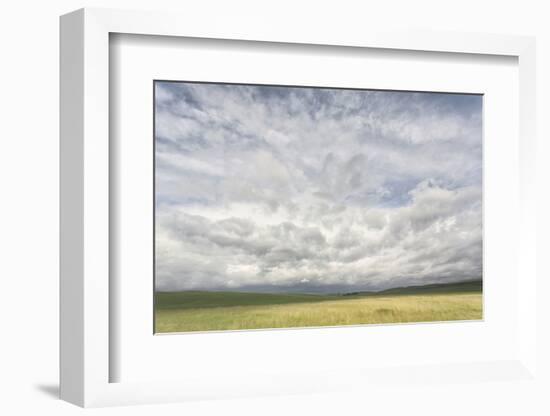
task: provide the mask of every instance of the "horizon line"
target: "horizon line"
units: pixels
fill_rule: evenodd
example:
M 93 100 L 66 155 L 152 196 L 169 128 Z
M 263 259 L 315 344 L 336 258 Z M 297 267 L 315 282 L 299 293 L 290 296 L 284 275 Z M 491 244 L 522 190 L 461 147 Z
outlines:
M 273 291 L 257 291 L 237 289 L 195 289 L 173 290 L 159 290 L 155 289 L 153 293 L 170 293 L 193 292 L 201 292 L 222 293 L 226 292 L 241 293 L 273 294 L 304 295 L 342 295 L 360 293 L 380 293 L 391 290 L 400 289 L 421 288 L 431 286 L 437 286 L 454 285 L 458 284 L 479 282 L 483 285 L 483 278 L 477 279 L 470 279 L 452 282 L 435 283 L 419 284 L 403 286 L 395 286 L 377 290 L 363 289 L 344 291 L 320 292 L 321 291 L 311 292 L 303 291 L 303 292 Z

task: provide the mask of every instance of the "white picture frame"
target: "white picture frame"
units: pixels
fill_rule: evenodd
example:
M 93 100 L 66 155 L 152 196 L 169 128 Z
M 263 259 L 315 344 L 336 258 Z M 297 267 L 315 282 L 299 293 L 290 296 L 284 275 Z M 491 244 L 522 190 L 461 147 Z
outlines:
M 535 42 L 533 38 L 503 35 L 382 31 L 350 28 L 348 32 L 330 33 L 314 26 L 306 32 L 296 27 L 280 27 L 274 23 L 243 20 L 238 23 L 215 19 L 207 24 L 184 15 L 100 9 L 83 9 L 61 17 L 61 375 L 61 398 L 82 407 L 178 401 L 224 397 L 246 397 L 258 395 L 310 393 L 347 389 L 351 383 L 358 387 L 375 384 L 380 380 L 388 384 L 398 374 L 395 369 L 380 368 L 367 373 L 343 369 L 319 383 L 318 374 L 295 375 L 283 373 L 270 379 L 241 381 L 230 387 L 205 378 L 179 381 L 133 382 L 111 382 L 110 365 L 118 359 L 110 348 L 110 311 L 113 307 L 109 277 L 111 264 L 109 257 L 110 225 L 110 171 L 113 167 L 109 154 L 109 35 L 115 33 L 179 37 L 274 42 L 285 44 L 330 45 L 337 47 L 375 48 L 450 53 L 516 56 L 519 63 L 519 164 L 518 271 L 521 275 L 518 293 L 519 352 L 514 359 L 463 364 L 443 363 L 417 369 L 420 378 L 427 379 L 441 372 L 464 381 L 480 382 L 473 374 L 485 371 L 501 374 L 507 380 L 537 379 L 536 345 L 536 234 L 534 189 L 535 95 Z M 343 375 L 350 380 L 341 384 Z

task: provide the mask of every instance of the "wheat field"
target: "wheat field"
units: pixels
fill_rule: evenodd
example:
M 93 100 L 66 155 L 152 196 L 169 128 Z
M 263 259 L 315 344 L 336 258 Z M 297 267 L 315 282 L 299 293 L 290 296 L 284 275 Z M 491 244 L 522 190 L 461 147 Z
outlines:
M 159 293 L 156 298 L 155 333 L 257 329 L 266 328 L 285 328 L 377 324 L 464 320 L 482 320 L 482 291 L 464 291 L 462 292 L 440 293 L 360 295 L 350 296 L 333 295 L 323 296 L 319 295 L 267 294 L 224 292 L 193 292 Z

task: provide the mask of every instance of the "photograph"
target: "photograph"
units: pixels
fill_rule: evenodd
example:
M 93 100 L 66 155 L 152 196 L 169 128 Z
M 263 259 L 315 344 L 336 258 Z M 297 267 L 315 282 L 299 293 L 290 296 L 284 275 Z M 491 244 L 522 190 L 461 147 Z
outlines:
M 154 128 L 154 333 L 170 333 L 483 320 L 483 95 L 470 93 L 379 90 L 317 86 L 264 85 L 168 80 L 153 81 Z

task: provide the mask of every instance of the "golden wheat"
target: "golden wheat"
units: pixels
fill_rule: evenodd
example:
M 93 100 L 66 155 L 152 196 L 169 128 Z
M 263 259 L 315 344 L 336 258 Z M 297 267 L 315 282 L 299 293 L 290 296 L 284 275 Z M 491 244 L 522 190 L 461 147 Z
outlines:
M 452 294 L 400 295 L 353 297 L 318 302 L 225 307 L 173 309 L 156 309 L 156 332 L 175 332 L 272 328 L 282 328 L 376 324 L 462 320 L 482 320 L 482 293 L 454 293 Z

